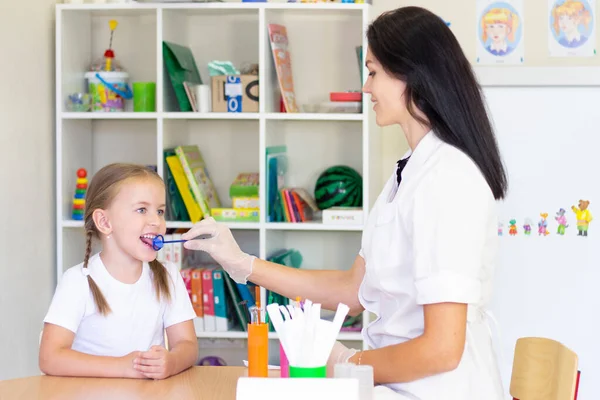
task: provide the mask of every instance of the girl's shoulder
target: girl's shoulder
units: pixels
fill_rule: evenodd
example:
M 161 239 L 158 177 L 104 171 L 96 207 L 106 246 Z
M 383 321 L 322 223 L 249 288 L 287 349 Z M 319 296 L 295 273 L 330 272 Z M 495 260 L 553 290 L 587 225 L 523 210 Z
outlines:
M 87 278 L 87 272 L 91 269 L 87 268 L 83 268 L 84 262 L 69 268 L 63 272 L 59 285 L 63 290 L 67 290 L 72 291 L 81 292 L 81 294 L 86 294 L 89 289 Z
M 84 268 L 84 261 L 78 264 L 69 268 L 64 272 L 62 276 L 62 280 L 66 280 L 67 282 L 80 283 L 83 281 L 87 281 L 87 275 L 94 275 L 94 272 L 96 272 L 99 254 L 94 254 L 89 257 L 87 268 Z

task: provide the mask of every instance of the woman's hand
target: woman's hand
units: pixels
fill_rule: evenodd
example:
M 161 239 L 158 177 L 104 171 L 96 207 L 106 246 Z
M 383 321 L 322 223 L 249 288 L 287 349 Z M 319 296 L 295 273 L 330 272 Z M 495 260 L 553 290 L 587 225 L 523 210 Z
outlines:
M 133 360 L 135 370 L 148 378 L 155 379 L 165 379 L 172 375 L 172 371 L 175 370 L 175 361 L 167 349 L 161 346 L 152 346 L 148 351 L 140 353 L 138 357 Z
M 187 240 L 184 244 L 185 249 L 197 250 L 201 250 L 206 252 L 211 255 L 213 259 L 219 263 L 231 277 L 237 283 L 245 284 L 252 271 L 252 264 L 255 257 L 242 252 L 228 227 L 215 221 L 211 216 L 197 223 L 187 232 L 182 235 L 182 239 Z M 194 239 L 202 235 L 207 235 L 211 237 L 204 239 Z
M 348 348 L 338 341 L 336 341 L 330 353 L 327 363 L 327 377 L 334 377 L 334 370 L 335 364 L 342 363 L 350 362 L 350 358 L 356 354 L 358 350 Z

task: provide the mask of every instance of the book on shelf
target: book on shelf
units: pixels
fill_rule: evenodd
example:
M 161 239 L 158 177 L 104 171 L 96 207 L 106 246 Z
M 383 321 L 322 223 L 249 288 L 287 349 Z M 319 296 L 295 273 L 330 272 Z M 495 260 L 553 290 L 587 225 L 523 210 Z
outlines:
M 190 220 L 194 223 L 200 220 L 204 215 L 199 203 L 196 200 L 192 192 L 191 186 L 185 172 L 184 171 L 178 156 L 174 155 L 166 156 L 166 161 L 168 165 L 170 173 L 172 176 L 178 190 L 178 192 L 187 211 Z M 171 195 L 171 193 L 167 191 L 167 195 Z
M 178 162 L 174 148 L 168 148 L 163 150 L 164 168 L 164 179 L 166 191 L 166 208 L 165 219 L 171 221 L 190 221 L 191 219 L 188 210 L 188 206 L 193 206 L 193 204 L 186 205 L 186 199 L 188 203 L 193 199 L 183 169 Z M 201 215 L 198 206 L 192 208 L 196 209 L 194 216 L 197 221 Z M 181 193 L 186 193 L 189 197 L 184 200 Z M 172 157 L 170 164 L 167 159 L 168 157 Z M 171 171 L 175 168 L 175 172 Z M 175 178 L 177 175 L 177 182 Z
M 291 62 L 291 56 L 288 47 L 289 43 L 286 26 L 278 24 L 269 24 L 268 27 L 269 40 L 279 85 L 279 87 L 286 112 L 291 113 L 295 113 L 300 112 L 296 100 Z
M 187 179 L 195 200 L 199 206 L 204 216 L 211 216 L 210 212 L 211 208 L 221 208 L 221 203 L 213 183 L 210 178 L 206 164 L 197 145 L 182 145 L 174 148 Z

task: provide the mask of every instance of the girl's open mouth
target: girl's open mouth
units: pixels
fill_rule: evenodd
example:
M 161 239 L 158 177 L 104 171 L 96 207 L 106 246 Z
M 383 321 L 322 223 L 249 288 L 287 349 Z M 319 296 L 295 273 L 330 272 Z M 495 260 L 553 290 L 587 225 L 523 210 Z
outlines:
M 153 239 L 157 236 L 154 234 L 145 234 L 141 236 L 140 235 L 140 240 L 147 246 L 150 248 L 153 248 Z

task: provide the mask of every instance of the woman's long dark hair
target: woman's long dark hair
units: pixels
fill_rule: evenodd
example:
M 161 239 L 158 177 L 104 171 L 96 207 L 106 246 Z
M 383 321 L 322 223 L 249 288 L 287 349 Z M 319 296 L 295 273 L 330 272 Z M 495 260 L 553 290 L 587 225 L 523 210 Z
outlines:
M 507 179 L 494 133 L 487 113 L 482 93 L 470 65 L 454 35 L 440 17 L 423 8 L 408 6 L 384 13 L 371 23 L 366 34 L 370 51 L 386 71 L 406 83 L 405 97 L 409 113 L 420 122 L 430 127 L 441 140 L 460 149 L 470 157 L 480 169 L 497 200 L 505 197 L 507 189 Z M 426 117 L 428 122 L 419 117 L 413 108 L 413 103 Z

